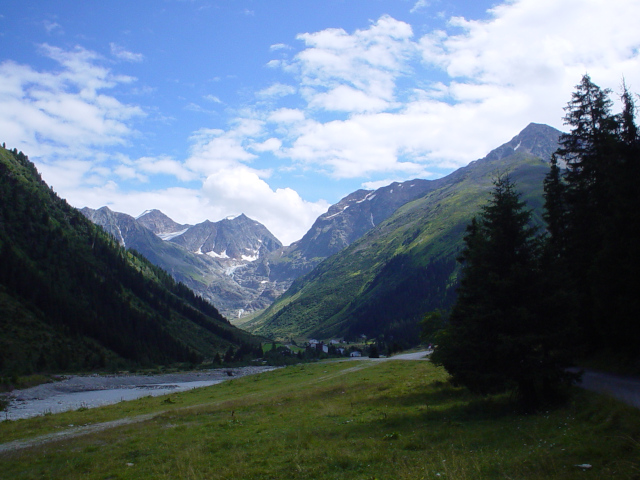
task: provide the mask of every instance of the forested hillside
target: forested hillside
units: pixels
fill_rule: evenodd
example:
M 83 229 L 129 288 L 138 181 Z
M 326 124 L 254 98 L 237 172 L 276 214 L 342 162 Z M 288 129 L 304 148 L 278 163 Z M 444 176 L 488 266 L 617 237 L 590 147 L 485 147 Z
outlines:
M 248 334 L 231 326 L 216 309 L 135 252 L 125 251 L 115 240 L 56 195 L 42 180 L 34 166 L 23 153 L 0 148 L 0 330 L 0 373 L 24 373 L 39 371 L 87 370 L 201 361 L 233 347 L 237 351 L 249 353 L 259 344 Z

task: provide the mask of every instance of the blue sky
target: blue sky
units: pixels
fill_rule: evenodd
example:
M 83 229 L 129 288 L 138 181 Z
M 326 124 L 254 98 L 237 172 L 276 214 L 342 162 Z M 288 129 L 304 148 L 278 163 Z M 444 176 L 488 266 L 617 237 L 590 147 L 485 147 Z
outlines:
M 135 216 L 150 208 L 158 208 L 180 223 L 195 223 L 243 213 L 263 223 L 285 244 L 299 239 L 327 207 L 352 191 L 415 178 L 437 178 L 480 157 L 511 138 L 532 121 L 562 128 L 563 109 L 584 72 L 598 84 L 619 91 L 623 75 L 632 92 L 640 92 L 640 2 L 636 0 L 511 0 L 506 2 L 430 0 L 251 0 L 22 1 L 4 0 L 0 8 L 0 141 L 25 152 L 34 161 L 48 183 L 74 206 L 106 206 Z

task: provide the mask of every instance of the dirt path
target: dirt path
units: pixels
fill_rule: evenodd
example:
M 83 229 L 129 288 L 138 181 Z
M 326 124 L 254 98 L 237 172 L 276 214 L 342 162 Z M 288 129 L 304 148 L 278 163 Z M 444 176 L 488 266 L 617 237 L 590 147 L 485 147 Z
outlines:
M 70 428 L 65 430 L 28 439 L 9 442 L 0 444 L 0 455 L 32 447 L 43 445 L 61 440 L 65 440 L 122 426 L 143 422 L 165 413 L 165 410 L 151 414 L 146 414 L 133 417 L 129 417 L 112 421 Z M 335 374 L 320 376 L 315 382 L 324 381 L 372 366 L 378 361 L 395 360 L 425 360 L 426 352 L 415 352 L 417 353 L 404 354 L 389 358 L 373 359 L 362 357 L 356 360 L 366 360 Z M 73 381 L 76 388 L 75 383 L 80 382 L 84 386 L 88 377 L 76 377 Z M 114 379 L 107 382 L 121 384 L 124 379 Z M 138 379 L 129 378 L 128 381 L 138 383 Z M 246 374 L 260 373 L 257 368 L 255 373 L 242 372 Z M 184 409 L 194 408 L 196 406 L 189 406 Z M 143 379 L 148 383 L 149 377 Z M 96 387 L 92 381 L 91 388 Z M 43 393 L 42 388 L 38 393 Z
M 125 418 L 112 421 L 88 425 L 80 426 L 41 436 L 24 440 L 17 440 L 10 442 L 0 444 L 0 454 L 11 452 L 31 447 L 43 445 L 52 442 L 69 439 L 88 434 L 94 433 L 113 428 L 125 425 L 143 422 L 165 412 L 157 412 L 152 414 L 148 414 Z

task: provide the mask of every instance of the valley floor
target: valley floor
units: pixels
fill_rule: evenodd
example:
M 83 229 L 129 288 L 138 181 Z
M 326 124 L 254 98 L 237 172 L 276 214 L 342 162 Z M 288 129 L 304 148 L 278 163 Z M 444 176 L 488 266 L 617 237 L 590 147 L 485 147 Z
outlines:
M 4 448 L 0 448 L 0 478 L 131 479 L 149 478 L 222 479 L 234 478 L 251 479 L 278 478 L 307 479 L 484 479 L 508 478 L 531 479 L 636 478 L 640 467 L 640 412 L 608 398 L 577 389 L 570 404 L 535 415 L 521 415 L 504 396 L 480 398 L 448 384 L 446 373 L 429 362 L 400 360 L 394 361 L 364 359 L 290 366 L 258 375 L 246 376 L 216 385 L 163 397 L 145 398 L 106 407 L 0 423 L 0 436 Z

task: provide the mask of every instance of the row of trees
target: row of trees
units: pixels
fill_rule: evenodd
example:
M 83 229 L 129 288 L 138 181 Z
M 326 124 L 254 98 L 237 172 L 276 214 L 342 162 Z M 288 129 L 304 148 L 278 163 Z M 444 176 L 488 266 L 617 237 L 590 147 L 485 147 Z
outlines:
M 433 361 L 444 366 L 455 381 L 481 393 L 515 390 L 526 407 L 533 408 L 553 398 L 561 385 L 576 378 L 565 370 L 576 356 L 587 356 L 602 350 L 622 351 L 629 359 L 637 356 L 636 342 L 640 339 L 638 266 L 639 200 L 636 183 L 640 178 L 640 147 L 633 99 L 625 87 L 622 96 L 623 112 L 613 115 L 609 90 L 602 90 L 585 74 L 566 108 L 565 122 L 572 130 L 560 137 L 560 146 L 551 159 L 551 168 L 544 182 L 546 232 L 540 232 L 532 223 L 530 213 L 507 174 L 497 179 L 489 202 L 467 228 L 464 249 L 459 259 L 463 264 L 463 273 L 457 299 L 446 323 L 438 311 L 426 316 L 424 333 L 428 338 L 436 329 L 438 347 L 432 357 Z

